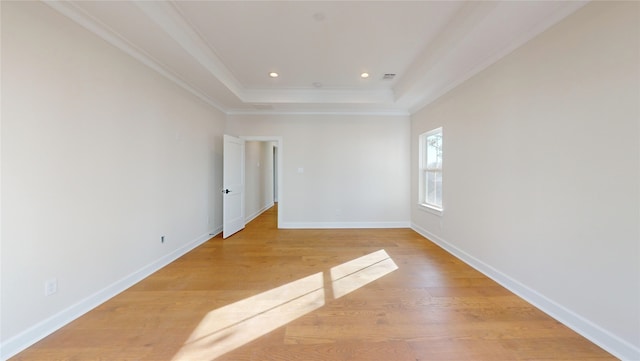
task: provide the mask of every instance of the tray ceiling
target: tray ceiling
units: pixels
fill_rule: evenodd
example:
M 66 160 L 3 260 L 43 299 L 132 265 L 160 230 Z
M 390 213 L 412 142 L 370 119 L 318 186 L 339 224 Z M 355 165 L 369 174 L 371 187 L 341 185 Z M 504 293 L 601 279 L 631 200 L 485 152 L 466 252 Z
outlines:
M 47 4 L 164 75 L 194 94 L 228 114 L 255 113 L 354 113 L 409 114 L 426 105 L 584 5 L 587 2 L 539 1 L 501 1 L 497 2 L 453 1 L 120 1 L 66 1 Z M 278 78 L 269 77 L 269 72 L 278 72 Z M 363 72 L 369 73 L 368 79 L 360 77 Z

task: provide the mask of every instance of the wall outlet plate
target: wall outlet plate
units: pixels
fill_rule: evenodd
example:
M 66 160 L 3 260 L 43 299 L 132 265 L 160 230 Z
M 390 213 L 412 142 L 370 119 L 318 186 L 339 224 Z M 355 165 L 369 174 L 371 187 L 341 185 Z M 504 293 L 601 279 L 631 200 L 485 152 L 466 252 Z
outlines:
M 56 278 L 54 278 L 46 281 L 45 282 L 45 296 L 50 296 L 56 293 L 58 287 Z

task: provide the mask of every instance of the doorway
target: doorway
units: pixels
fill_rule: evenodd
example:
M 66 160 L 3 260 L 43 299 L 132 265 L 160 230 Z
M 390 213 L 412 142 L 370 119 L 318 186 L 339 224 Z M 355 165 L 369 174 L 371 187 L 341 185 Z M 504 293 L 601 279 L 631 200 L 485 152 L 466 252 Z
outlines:
M 273 200 L 276 205 L 278 202 L 278 170 L 277 172 L 278 166 L 278 145 L 274 143 L 272 148 L 273 170 Z
M 277 223 L 279 229 L 281 225 L 281 217 L 284 197 L 284 193 L 282 185 L 282 175 L 283 171 L 282 168 L 283 142 L 281 136 L 240 136 L 240 138 L 247 142 L 257 142 L 268 143 L 270 148 L 268 154 L 272 160 L 272 164 L 273 198 L 274 206 L 277 202 Z M 260 167 L 263 165 L 255 163 L 254 166 Z

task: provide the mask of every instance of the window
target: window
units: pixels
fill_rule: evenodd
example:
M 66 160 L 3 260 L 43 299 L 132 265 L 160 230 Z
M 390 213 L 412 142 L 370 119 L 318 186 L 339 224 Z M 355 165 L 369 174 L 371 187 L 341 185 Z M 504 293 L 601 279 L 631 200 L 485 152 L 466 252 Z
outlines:
M 419 168 L 420 166 L 419 175 L 419 204 L 427 209 L 441 215 L 442 209 L 442 172 L 443 150 L 443 133 L 441 127 L 422 134 L 419 140 Z

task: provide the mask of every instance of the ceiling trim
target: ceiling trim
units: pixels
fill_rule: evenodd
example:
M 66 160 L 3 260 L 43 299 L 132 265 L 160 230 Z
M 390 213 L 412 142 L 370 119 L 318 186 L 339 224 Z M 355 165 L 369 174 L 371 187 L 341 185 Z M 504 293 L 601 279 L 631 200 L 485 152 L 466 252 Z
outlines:
M 180 11 L 178 6 L 173 2 L 144 1 L 135 3 L 141 10 L 179 44 L 186 51 L 227 87 L 230 91 L 244 103 L 387 103 L 392 104 L 395 100 L 393 91 L 389 89 L 366 90 L 350 89 L 261 89 L 244 87 L 216 54 L 214 49 L 196 32 L 195 27 L 188 22 Z
M 362 89 L 314 88 L 245 88 L 227 67 L 222 60 L 181 12 L 179 4 L 173 1 L 129 1 L 163 31 L 163 35 L 173 39 L 179 48 L 174 48 L 202 66 L 203 75 L 210 75 L 222 84 L 230 94 L 246 105 L 269 104 L 269 108 L 238 109 L 223 103 L 187 81 L 168 66 L 128 40 L 116 30 L 98 19 L 73 1 L 60 1 L 42 0 L 47 5 L 142 63 L 210 105 L 226 114 L 327 114 L 400 115 L 413 114 L 496 62 L 586 4 L 590 0 L 581 0 L 570 2 L 558 2 L 557 7 L 535 22 L 526 22 L 526 14 L 522 13 L 524 28 L 522 33 L 516 32 L 513 38 L 497 36 L 511 31 L 510 24 L 499 20 L 511 15 L 508 2 L 469 2 L 459 9 L 456 14 L 440 33 L 411 64 L 405 73 L 392 88 Z M 469 58 L 464 45 L 478 36 L 502 38 L 502 43 L 486 49 L 472 63 L 461 61 Z M 322 105 L 327 106 L 322 110 L 302 111 L 275 109 L 270 105 L 280 105 L 291 108 L 297 105 Z M 376 104 L 379 110 L 335 110 L 338 105 L 359 105 Z M 453 64 L 457 76 L 449 78 L 442 75 L 451 72 L 448 64 Z M 513 24 L 521 14 L 516 14 L 515 20 L 510 19 Z
M 341 110 L 297 111 L 238 109 L 227 109 L 197 89 L 193 87 L 143 50 L 132 44 L 109 27 L 71 2 L 53 1 L 45 0 L 44 3 L 84 28 L 158 73 L 223 113 L 227 115 L 325 115 L 409 116 L 409 112 L 404 110 L 376 111 L 345 111 Z M 250 90 L 246 92 L 247 103 L 257 103 L 274 102 L 273 98 L 278 96 L 284 99 L 296 98 L 307 103 L 321 103 L 330 99 L 335 103 L 348 103 L 343 96 L 347 93 L 354 94 L 350 91 L 329 90 L 323 89 L 293 90 L 276 91 L 277 95 L 269 95 L 272 91 L 266 90 Z M 381 99 L 393 103 L 393 93 L 383 89 L 372 91 L 361 91 L 361 98 L 371 102 L 370 97 Z
M 244 103 L 285 103 L 292 104 L 299 103 L 372 104 L 376 103 L 395 104 L 395 96 L 392 89 L 359 90 L 355 89 L 257 89 L 243 87 L 212 49 L 188 22 L 172 2 L 153 2 L 131 2 L 137 7 L 179 45 L 208 72 L 217 79 L 234 95 Z M 128 41 L 116 31 L 89 14 L 72 2 L 67 2 L 44 0 L 46 4 L 103 39 L 159 73 L 212 106 L 225 113 L 233 111 L 226 108 L 199 89 L 192 86 L 162 63 L 146 52 Z M 348 114 L 370 114 L 370 111 L 366 112 L 353 111 Z
M 171 2 L 151 1 L 138 1 L 133 2 L 144 14 L 161 28 L 183 48 L 188 54 L 199 62 L 202 66 L 222 83 L 237 97 L 244 100 L 244 90 L 242 86 L 211 48 L 185 19 L 176 7 Z
M 254 89 L 247 89 L 243 100 L 247 103 L 317 103 L 342 104 L 367 104 L 372 103 L 393 104 L 395 101 L 393 90 L 381 88 L 372 90 L 366 89 L 355 90 L 337 89 Z
M 46 0 L 44 3 L 81 26 L 142 63 L 194 95 L 203 101 L 226 114 L 224 107 L 207 96 L 202 92 L 190 85 L 179 76 L 168 69 L 162 63 L 158 61 L 141 49 L 132 44 L 122 37 L 116 32 L 98 20 L 88 14 L 71 2 L 54 1 Z
M 396 116 L 407 117 L 411 115 L 408 111 L 402 110 L 392 111 L 394 110 L 386 111 L 385 110 L 379 111 L 333 111 L 329 110 L 315 111 L 296 111 L 262 110 L 238 109 L 232 109 L 227 112 L 228 115 L 345 115 L 384 116 Z
M 412 114 L 416 112 L 435 101 L 447 93 L 490 66 L 511 53 L 529 41 L 541 34 L 546 30 L 590 2 L 590 0 L 577 0 L 569 2 L 562 2 L 554 12 L 549 16 L 538 22 L 519 36 L 511 40 L 506 47 L 501 47 L 498 51 L 491 54 L 478 62 L 472 67 L 431 94 L 424 97 L 421 101 L 415 102 L 409 108 L 409 112 Z M 420 75 L 414 75 L 420 79 L 427 79 L 427 74 L 433 69 L 428 69 Z M 494 7 L 490 10 L 495 11 L 496 7 Z M 428 86 L 423 83 L 423 87 Z
M 436 37 L 411 64 L 405 75 L 396 83 L 394 89 L 400 102 L 407 104 L 413 104 L 416 98 L 423 98 L 429 94 L 433 88 L 432 80 L 428 76 L 438 77 L 437 67 L 447 59 L 459 57 L 460 46 L 471 33 L 475 31 L 478 24 L 491 15 L 497 6 L 497 2 L 470 2 L 461 7 Z

